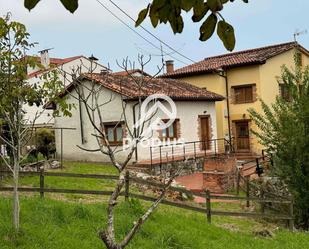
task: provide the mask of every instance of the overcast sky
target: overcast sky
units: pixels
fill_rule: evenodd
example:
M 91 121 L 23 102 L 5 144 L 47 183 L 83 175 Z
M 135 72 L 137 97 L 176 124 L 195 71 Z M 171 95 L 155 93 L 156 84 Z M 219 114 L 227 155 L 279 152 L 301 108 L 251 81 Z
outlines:
M 161 59 L 158 55 L 160 51 L 153 47 L 130 30 L 111 15 L 95 0 L 80 0 L 80 6 L 76 13 L 71 14 L 63 8 L 58 0 L 42 0 L 34 10 L 29 13 L 23 6 L 23 0 L 0 0 L 0 13 L 2 17 L 9 10 L 13 15 L 13 19 L 17 20 L 26 24 L 31 34 L 31 40 L 40 43 L 32 52 L 33 54 L 41 49 L 54 48 L 50 53 L 54 57 L 66 57 L 78 55 L 88 56 L 92 54 L 99 58 L 102 64 L 110 63 L 112 69 L 119 70 L 115 62 L 127 56 L 135 61 L 138 53 L 153 54 L 153 59 L 148 68 L 148 72 L 154 72 Z M 241 0 L 237 0 L 233 3 L 228 4 L 222 13 L 226 20 L 232 24 L 236 30 L 237 42 L 235 51 L 278 43 L 292 41 L 294 31 L 309 29 L 309 19 L 308 15 L 309 5 L 309 0 L 251 0 L 249 4 L 244 4 Z M 161 39 L 183 54 L 195 61 L 199 61 L 206 57 L 227 52 L 216 36 L 205 42 L 199 42 L 199 24 L 193 24 L 190 20 L 190 15 L 187 15 L 183 34 L 174 35 L 168 25 L 161 25 L 156 30 L 152 28 L 148 21 L 144 24 L 148 29 Z M 135 0 L 113 0 L 129 14 L 136 17 L 140 9 L 146 6 L 149 1 Z M 108 0 L 100 0 L 129 25 L 135 26 L 130 20 L 110 4 Z M 298 41 L 304 46 L 309 48 L 309 34 L 298 37 Z M 160 43 L 140 29 L 135 29 L 159 47 Z M 164 46 L 165 59 L 173 59 L 169 55 L 172 51 Z M 186 63 L 191 62 L 175 54 L 171 55 Z M 176 68 L 186 65 L 175 60 Z

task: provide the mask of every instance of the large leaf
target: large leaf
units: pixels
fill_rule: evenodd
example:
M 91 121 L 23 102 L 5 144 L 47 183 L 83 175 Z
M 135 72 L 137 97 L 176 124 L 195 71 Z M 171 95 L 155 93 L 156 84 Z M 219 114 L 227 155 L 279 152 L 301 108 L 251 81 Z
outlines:
M 169 19 L 170 24 L 174 33 L 174 34 L 179 33 L 181 33 L 183 29 L 184 25 L 183 19 L 182 16 L 174 17 L 173 15 L 173 17 Z
M 224 21 L 219 21 L 217 31 L 218 36 L 219 36 L 222 41 L 224 45 L 227 50 L 231 51 L 235 48 L 235 44 L 236 42 L 234 28 L 228 23 Z
M 193 8 L 194 4 L 194 1 L 190 0 L 180 0 L 182 1 L 181 4 L 182 9 L 188 12 L 189 11 Z
M 149 16 L 151 20 L 153 27 L 157 27 L 158 24 L 161 18 L 160 13 L 161 15 L 162 10 L 164 7 L 166 3 L 166 1 L 164 0 L 154 0 L 152 4 L 150 6 L 149 12 Z
M 198 38 L 202 41 L 205 41 L 209 39 L 213 34 L 215 30 L 218 19 L 216 15 L 215 14 L 211 14 L 205 21 L 200 28 L 200 38 Z
M 144 21 L 147 16 L 149 9 L 150 5 L 147 5 L 149 6 L 141 11 L 140 12 L 138 16 L 138 18 L 135 24 L 135 27 L 137 27 Z
M 64 7 L 72 13 L 74 13 L 78 7 L 78 0 L 60 0 Z
M 223 6 L 221 0 L 207 0 L 207 4 L 210 10 L 214 12 L 222 10 Z
M 25 0 L 24 3 L 24 5 L 29 11 L 33 9 L 37 4 L 40 0 Z
M 192 20 L 194 22 L 198 22 L 202 20 L 207 13 L 209 9 L 208 5 L 205 3 L 206 4 L 202 4 L 204 5 L 198 8 L 195 7 L 193 11 L 194 15 L 193 13 Z

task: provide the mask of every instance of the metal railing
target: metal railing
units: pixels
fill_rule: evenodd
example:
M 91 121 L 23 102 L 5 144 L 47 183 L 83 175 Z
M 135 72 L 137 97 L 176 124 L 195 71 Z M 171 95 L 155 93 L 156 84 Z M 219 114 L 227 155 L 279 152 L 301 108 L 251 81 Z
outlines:
M 266 167 L 269 163 L 273 166 L 272 154 L 266 154 L 264 150 L 262 150 L 262 156 L 258 157 L 257 156 L 254 160 L 250 160 L 245 162 L 241 164 L 242 166 L 242 170 L 244 171 L 252 169 L 254 166 L 255 168 L 255 174 L 256 174 L 260 177 L 264 172 Z M 246 169 L 245 166 L 248 166 Z
M 150 146 L 150 155 L 151 165 L 157 164 L 161 165 L 165 163 L 176 161 L 184 161 L 188 159 L 193 159 L 195 160 L 199 158 L 204 158 L 210 156 L 216 156 L 222 154 L 229 154 L 234 152 L 233 145 L 227 140 L 223 138 L 219 139 L 215 139 L 203 141 L 178 142 L 171 142 L 167 144 L 163 144 L 155 146 Z

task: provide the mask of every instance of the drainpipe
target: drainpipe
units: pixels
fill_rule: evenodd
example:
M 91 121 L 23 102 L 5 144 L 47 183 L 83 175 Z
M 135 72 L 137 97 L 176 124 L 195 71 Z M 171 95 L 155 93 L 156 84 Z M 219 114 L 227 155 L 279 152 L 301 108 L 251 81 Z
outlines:
M 82 102 L 80 98 L 79 99 L 79 111 L 80 123 L 81 137 L 81 141 L 83 145 L 85 143 L 84 132 L 83 121 L 82 106 Z
M 136 121 L 136 116 L 135 107 L 140 103 L 138 102 L 134 104 L 133 107 L 133 122 L 135 125 Z M 135 159 L 137 163 L 138 160 L 138 152 L 136 148 L 135 153 Z M 133 131 L 135 139 L 137 135 L 136 132 L 137 132 L 135 126 L 134 125 L 134 129 Z
M 223 77 L 225 80 L 226 93 L 227 109 L 228 126 L 228 134 L 230 143 L 232 143 L 231 131 L 230 116 L 230 111 L 229 94 L 229 89 L 228 82 L 227 71 L 224 70 L 224 69 L 220 69 L 217 71 L 214 72 L 221 77 Z

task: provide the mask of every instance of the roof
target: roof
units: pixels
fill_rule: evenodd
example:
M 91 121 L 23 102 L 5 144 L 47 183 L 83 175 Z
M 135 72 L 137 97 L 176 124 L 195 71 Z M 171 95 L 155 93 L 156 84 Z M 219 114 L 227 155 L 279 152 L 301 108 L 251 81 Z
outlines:
M 165 74 L 160 77 L 178 77 L 199 74 L 204 73 L 208 73 L 216 71 L 220 69 L 225 69 L 247 65 L 252 65 L 263 64 L 269 59 L 280 54 L 288 51 L 295 48 L 299 49 L 305 53 L 309 54 L 309 51 L 307 50 L 296 42 L 289 42 L 275 45 L 252 49 L 235 52 L 207 58 L 201 61 L 191 65 L 178 69 L 173 72 Z
M 224 97 L 220 95 L 192 85 L 188 83 L 179 80 L 171 79 L 154 78 L 148 77 L 144 77 L 145 81 L 142 87 L 138 87 L 134 77 L 124 76 L 115 75 L 111 73 L 105 74 L 84 74 L 79 78 L 93 81 L 97 83 L 110 90 L 120 94 L 123 96 L 127 97 L 127 100 L 134 100 L 140 97 L 147 97 L 153 94 L 163 94 L 168 96 L 175 100 L 209 101 L 220 101 L 224 99 Z M 65 93 L 61 95 L 63 96 L 74 88 L 75 84 L 73 83 L 67 86 Z M 138 81 L 139 79 L 137 76 L 136 78 Z
M 137 74 L 145 76 L 150 76 L 150 75 L 140 69 L 131 69 L 133 70 L 129 70 L 116 72 L 112 73 L 115 75 L 123 76 L 134 75 L 132 76 L 137 76 Z
M 81 58 L 87 58 L 79 54 L 79 56 L 70 57 L 66 58 L 50 58 L 50 63 L 52 67 L 45 69 L 39 70 L 29 74 L 28 77 L 29 78 L 35 77 L 43 73 L 48 71 L 54 67 L 60 66 L 67 63 L 71 62 L 75 60 L 77 60 Z M 41 58 L 37 56 L 33 56 L 33 58 L 35 58 L 39 63 L 41 60 Z

